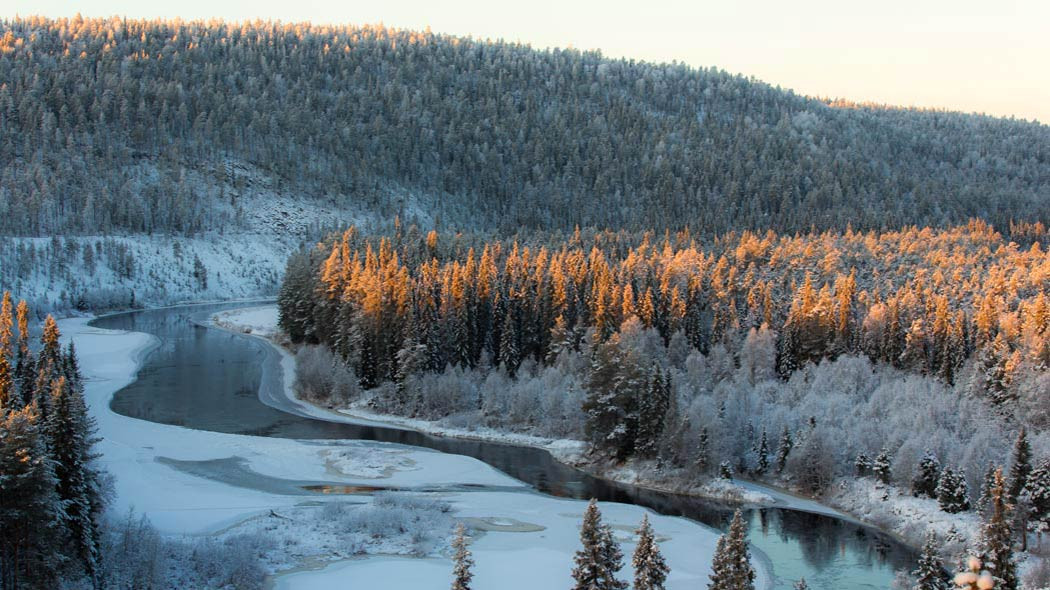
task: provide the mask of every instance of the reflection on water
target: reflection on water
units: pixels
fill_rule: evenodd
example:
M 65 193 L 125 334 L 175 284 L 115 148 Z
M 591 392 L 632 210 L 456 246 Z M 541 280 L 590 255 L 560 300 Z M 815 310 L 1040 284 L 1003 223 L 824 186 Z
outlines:
M 135 418 L 217 432 L 299 439 L 359 439 L 397 443 L 474 457 L 552 496 L 639 504 L 663 514 L 687 517 L 720 529 L 727 529 L 733 512 L 718 504 L 686 496 L 652 491 L 600 480 L 555 461 L 547 451 L 478 441 L 442 438 L 391 428 L 334 423 L 290 414 L 263 404 L 257 397 L 261 387 L 280 387 L 279 356 L 266 345 L 254 339 L 196 324 L 220 310 L 256 305 L 247 303 L 179 307 L 106 316 L 92 323 L 100 328 L 145 332 L 157 336 L 162 343 L 146 360 L 136 381 L 115 395 L 112 410 Z M 895 572 L 914 568 L 915 553 L 882 533 L 830 517 L 788 510 L 770 508 L 749 510 L 751 542 L 771 560 L 777 580 L 775 588 L 791 588 L 794 580 L 804 576 L 811 588 L 845 590 L 889 587 Z

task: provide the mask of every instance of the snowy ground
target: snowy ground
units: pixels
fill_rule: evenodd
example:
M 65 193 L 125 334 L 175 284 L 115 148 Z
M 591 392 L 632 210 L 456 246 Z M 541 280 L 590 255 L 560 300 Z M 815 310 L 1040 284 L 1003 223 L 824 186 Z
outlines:
M 909 491 L 882 484 L 870 477 L 842 480 L 829 491 L 829 502 L 867 522 L 893 533 L 915 546 L 920 546 L 927 532 L 934 532 L 945 542 L 947 553 L 963 552 L 977 539 L 981 523 L 978 515 L 971 511 L 951 515 L 941 510 L 935 499 L 913 497 Z
M 436 487 L 441 491 L 411 495 L 450 503 L 454 519 L 463 520 L 471 527 L 477 570 L 477 588 L 528 589 L 568 585 L 584 503 L 533 494 L 516 481 L 473 459 L 396 445 L 361 441 L 301 441 L 211 433 L 143 421 L 114 414 L 107 404 L 114 393 L 132 380 L 140 362 L 155 343 L 149 335 L 92 329 L 83 318 L 61 321 L 62 334 L 76 342 L 87 383 L 86 398 L 99 426 L 101 459 L 116 481 L 113 511 L 119 514 L 131 507 L 145 514 L 164 534 L 217 535 L 260 532 L 280 539 L 267 556 L 269 568 L 290 571 L 275 578 L 277 588 L 447 588 L 451 564 L 441 543 L 434 544 L 425 560 L 385 556 L 344 560 L 355 553 L 418 554 L 417 540 L 393 536 L 380 543 L 350 539 L 317 517 L 317 510 L 348 511 L 353 522 L 354 503 L 375 503 L 371 495 L 310 494 L 295 487 L 302 481 L 405 488 Z M 673 570 L 669 589 L 705 586 L 717 532 L 687 520 L 649 514 Z M 645 510 L 630 505 L 602 504 L 607 521 L 614 526 L 627 554 L 633 549 L 633 531 Z M 265 318 L 263 311 L 244 312 L 254 322 Z M 768 581 L 768 570 L 760 567 L 760 588 Z M 478 491 L 464 491 L 463 485 L 476 486 Z M 391 585 L 392 580 L 404 580 L 404 585 Z M 330 507 L 334 501 L 346 507 Z

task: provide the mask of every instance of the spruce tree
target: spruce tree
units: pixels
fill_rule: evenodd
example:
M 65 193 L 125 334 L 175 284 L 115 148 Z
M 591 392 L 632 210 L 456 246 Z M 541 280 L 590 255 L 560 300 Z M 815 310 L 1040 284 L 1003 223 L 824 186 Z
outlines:
M 695 463 L 696 468 L 699 473 L 706 473 L 710 464 L 709 447 L 709 441 L 707 428 L 703 427 L 700 432 L 698 439 Z
M 0 584 L 1 588 L 55 588 L 58 569 L 64 564 L 59 544 L 63 531 L 64 507 L 56 492 L 57 483 L 54 473 L 55 462 L 48 456 L 45 438 L 35 406 L 31 404 L 20 409 L 0 412 L 0 523 Z
M 1015 503 L 1024 488 L 1031 470 L 1031 447 L 1027 437 L 1026 430 L 1023 425 L 1019 431 L 1012 450 L 1007 492 L 1007 502 L 1011 504 Z
M 18 344 L 16 368 L 17 386 L 21 399 L 19 405 L 29 404 L 35 398 L 34 387 L 37 375 L 36 364 L 33 353 L 29 345 L 30 339 L 30 333 L 28 325 L 29 317 L 29 308 L 24 300 L 20 300 L 16 308 L 18 332 Z
M 997 469 L 994 475 L 994 482 L 990 495 L 986 518 L 981 530 L 980 543 L 980 560 L 995 579 L 995 590 L 1017 590 L 1018 582 L 1016 567 L 1013 558 L 1013 542 L 1008 503 L 1006 497 L 1007 490 L 1001 469 Z
M 940 508 L 947 513 L 958 513 L 970 509 L 968 488 L 965 479 L 962 474 L 948 466 L 942 471 L 936 491 L 936 495 Z
M 995 484 L 995 473 L 998 468 L 993 464 L 989 464 L 981 483 L 980 494 L 975 508 L 981 516 L 986 516 L 985 512 L 990 504 L 991 492 Z
M 636 533 L 638 537 L 638 542 L 632 558 L 632 564 L 635 572 L 633 590 L 663 590 L 669 569 L 655 541 L 654 535 L 646 513 Z
M 871 470 L 871 459 L 864 453 L 859 453 L 854 463 L 856 473 L 860 478 L 868 475 Z
M 777 472 L 783 472 L 787 462 L 788 457 L 793 447 L 793 441 L 789 429 L 785 426 L 779 442 L 776 459 Z
M 103 502 L 99 475 L 90 463 L 98 456 L 91 449 L 97 441 L 94 420 L 88 413 L 81 391 L 67 380 L 64 375 L 53 382 L 51 390 L 51 412 L 45 425 L 51 455 L 55 462 L 58 498 L 63 502 L 66 512 L 64 522 L 74 549 L 86 573 L 93 579 L 97 573 L 99 554 L 99 532 L 98 519 L 103 507 Z
M 648 458 L 656 455 L 660 439 L 664 432 L 667 413 L 670 403 L 670 376 L 661 373 L 660 369 L 654 366 L 650 373 L 646 389 L 647 395 L 641 400 L 637 440 L 635 442 L 635 451 L 639 456 Z
M 468 548 L 468 541 L 464 525 L 460 522 L 456 527 L 452 543 L 454 568 L 453 569 L 453 581 L 451 586 L 451 590 L 470 590 L 470 584 L 473 577 L 472 569 L 474 562 L 472 555 Z
M 1032 509 L 1031 518 L 1046 523 L 1050 518 L 1050 459 L 1044 459 L 1029 475 L 1023 494 L 1028 496 Z
M 618 580 L 615 576 L 622 566 L 623 555 L 613 536 L 610 528 L 602 523 L 600 511 L 596 500 L 592 499 L 585 511 L 580 534 L 582 548 L 576 552 L 574 559 L 575 566 L 572 575 L 575 581 L 574 590 L 626 590 L 628 583 Z
M 948 590 L 949 586 L 944 571 L 943 564 L 938 553 L 937 540 L 935 535 L 931 532 L 928 533 L 919 558 L 918 567 L 913 573 L 916 580 L 913 590 Z
M 935 455 L 930 450 L 926 450 L 925 454 L 919 464 L 918 471 L 912 485 L 912 492 L 914 496 L 921 497 L 935 498 L 941 470 L 941 466 L 939 461 Z
M 750 561 L 750 553 L 747 541 L 747 529 L 741 511 L 736 510 L 728 532 L 719 538 L 713 558 L 711 580 L 708 590 L 754 590 L 755 573 Z
M 872 468 L 873 474 L 878 481 L 889 486 L 891 479 L 891 461 L 888 449 L 883 448 L 873 461 Z
M 721 479 L 730 480 L 733 478 L 733 471 L 731 466 L 728 461 L 723 461 L 719 466 L 719 476 Z
M 769 465 L 769 450 L 766 431 L 763 429 L 757 451 L 757 467 L 756 472 L 760 475 L 764 474 L 768 471 Z

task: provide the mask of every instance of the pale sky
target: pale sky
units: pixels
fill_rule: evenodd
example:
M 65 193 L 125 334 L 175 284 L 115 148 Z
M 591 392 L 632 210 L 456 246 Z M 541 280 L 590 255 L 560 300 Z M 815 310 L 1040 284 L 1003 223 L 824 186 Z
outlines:
M 885 0 L 860 3 L 848 0 L 648 0 L 625 2 L 614 0 L 522 0 L 510 3 L 481 0 L 349 0 L 324 2 L 313 0 L 182 0 L 162 2 L 138 0 L 2 0 L 0 15 L 95 16 L 218 18 L 229 20 L 271 19 L 356 24 L 381 23 L 398 28 L 420 29 L 430 26 L 434 32 L 525 42 L 537 48 L 558 46 L 600 50 L 607 56 L 712 66 L 749 76 L 805 94 L 900 105 L 944 108 L 1050 122 L 1050 0 Z

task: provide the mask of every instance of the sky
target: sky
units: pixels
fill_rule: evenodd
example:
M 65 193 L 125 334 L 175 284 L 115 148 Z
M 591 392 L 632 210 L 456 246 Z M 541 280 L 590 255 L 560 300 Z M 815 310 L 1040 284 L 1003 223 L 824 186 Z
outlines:
M 322 23 L 383 24 L 398 28 L 423 29 L 429 26 L 434 32 L 522 42 L 537 48 L 566 47 L 601 50 L 605 56 L 661 62 L 676 61 L 743 74 L 808 95 L 905 106 L 940 108 L 1050 122 L 1050 2 L 1041 0 L 890 0 L 862 2 L 846 0 L 631 0 L 519 0 L 510 4 L 491 0 L 348 0 L 323 2 L 314 0 L 180 0 L 176 2 L 147 2 L 136 0 L 2 0 L 0 15 L 97 16 L 219 18 L 230 20 L 268 19 Z

